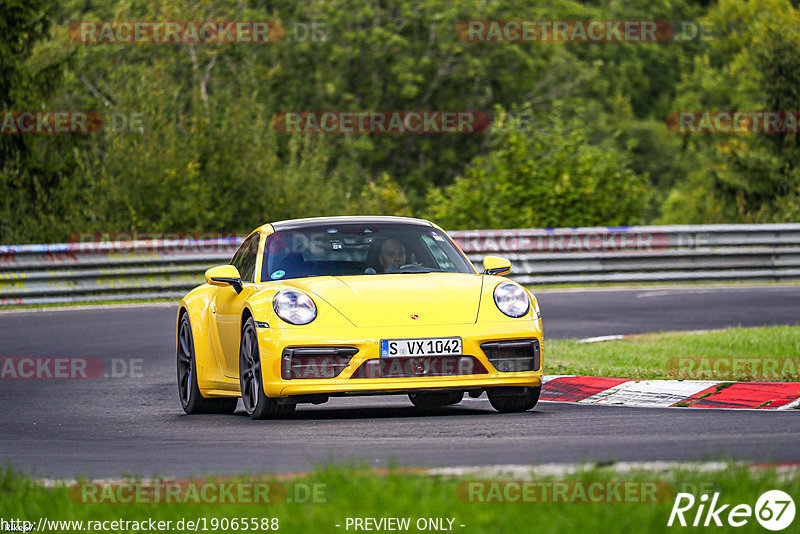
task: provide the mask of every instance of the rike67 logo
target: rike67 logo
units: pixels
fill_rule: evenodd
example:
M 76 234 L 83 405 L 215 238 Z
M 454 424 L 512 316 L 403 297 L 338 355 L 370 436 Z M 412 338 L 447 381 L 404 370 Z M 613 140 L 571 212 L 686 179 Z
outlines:
M 754 508 L 747 504 L 741 504 L 733 505 L 720 502 L 720 492 L 715 492 L 709 501 L 709 494 L 703 494 L 698 500 L 691 493 L 677 493 L 670 515 L 667 526 L 679 525 L 684 527 L 690 525 L 694 527 L 722 526 L 726 524 L 733 527 L 741 527 L 748 523 L 753 516 L 762 527 L 771 531 L 782 531 L 792 524 L 795 517 L 795 504 L 791 496 L 780 490 L 770 490 L 762 494 L 757 500 Z

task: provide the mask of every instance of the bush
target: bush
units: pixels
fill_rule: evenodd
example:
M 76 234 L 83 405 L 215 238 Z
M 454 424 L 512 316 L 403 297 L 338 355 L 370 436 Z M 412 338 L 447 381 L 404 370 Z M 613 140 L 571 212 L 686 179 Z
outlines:
M 649 192 L 646 175 L 638 175 L 631 171 L 623 154 L 611 148 L 589 145 L 582 125 L 576 121 L 564 123 L 555 111 L 546 120 L 527 128 L 506 128 L 504 121 L 506 114 L 500 110 L 488 153 L 473 160 L 462 177 L 457 178 L 454 184 L 440 189 L 432 189 L 428 195 L 429 216 L 448 229 L 485 228 L 517 228 L 571 226 L 626 225 L 639 223 L 646 207 Z

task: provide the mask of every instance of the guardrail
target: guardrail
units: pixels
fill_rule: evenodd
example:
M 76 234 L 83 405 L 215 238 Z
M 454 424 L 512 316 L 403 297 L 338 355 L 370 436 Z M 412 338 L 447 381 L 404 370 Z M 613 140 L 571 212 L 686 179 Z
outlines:
M 800 224 L 744 225 L 657 226 L 459 231 L 449 233 L 478 268 L 484 255 L 501 255 L 512 260 L 512 279 L 531 285 L 568 283 L 757 280 L 784 280 L 800 278 Z M 215 239 L 194 239 L 110 241 L 38 245 L 0 245 L 0 306 L 69 302 L 165 298 L 178 298 L 203 281 L 203 271 L 211 266 L 228 262 L 242 237 L 228 237 Z

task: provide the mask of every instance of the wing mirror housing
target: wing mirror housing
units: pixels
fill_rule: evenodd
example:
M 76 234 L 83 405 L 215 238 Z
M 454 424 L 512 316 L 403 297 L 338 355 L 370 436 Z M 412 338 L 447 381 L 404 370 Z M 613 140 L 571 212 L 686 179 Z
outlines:
M 205 273 L 206 282 L 211 285 L 219 287 L 230 286 L 235 290 L 237 294 L 242 292 L 242 280 L 237 268 L 232 265 L 223 265 L 208 269 Z
M 496 275 L 500 276 L 509 274 L 511 271 L 511 261 L 505 258 L 494 256 L 487 256 L 483 258 L 483 265 L 484 269 L 483 274 L 490 275 Z

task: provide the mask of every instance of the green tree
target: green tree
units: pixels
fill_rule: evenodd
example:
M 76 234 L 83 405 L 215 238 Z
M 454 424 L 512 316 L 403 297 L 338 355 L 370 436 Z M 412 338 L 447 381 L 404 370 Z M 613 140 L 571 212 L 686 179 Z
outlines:
M 505 114 L 501 111 L 489 152 L 474 159 L 462 177 L 443 189 L 432 189 L 428 196 L 430 215 L 447 229 L 488 228 L 514 228 L 609 225 L 625 225 L 639 222 L 646 206 L 648 190 L 646 177 L 631 172 L 624 154 L 588 144 L 581 123 L 577 121 L 563 122 L 559 113 L 552 113 L 547 119 L 529 128 L 504 128 Z
M 70 212 L 82 188 L 71 179 L 76 147 L 80 144 L 80 139 L 23 134 L 3 133 L 0 137 L 0 242 L 26 241 L 33 236 L 44 240 L 59 235 L 58 227 L 64 223 L 69 224 Z M 45 0 L 4 0 L 0 9 L 0 33 L 4 36 L 0 41 L 0 112 L 31 111 L 42 109 L 59 87 L 70 58 L 69 53 L 58 47 L 50 48 L 48 41 L 52 17 L 52 4 Z
M 786 0 L 739 1 L 723 0 L 709 11 L 707 20 L 717 32 L 703 55 L 697 58 L 695 68 L 681 83 L 681 93 L 674 106 L 675 110 L 780 111 L 797 111 L 800 106 L 800 12 Z M 800 215 L 800 154 L 797 134 L 776 134 L 741 133 L 737 134 L 686 134 L 686 155 L 703 163 L 673 188 L 664 207 L 663 222 L 681 222 L 688 219 L 697 222 L 775 222 L 796 220 Z M 705 195 L 696 194 L 700 186 Z

